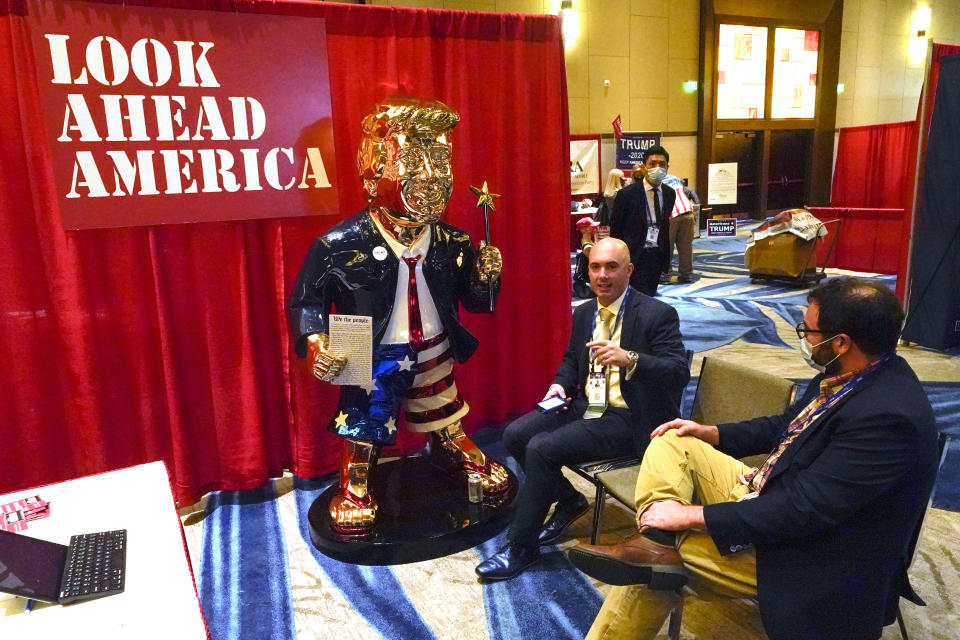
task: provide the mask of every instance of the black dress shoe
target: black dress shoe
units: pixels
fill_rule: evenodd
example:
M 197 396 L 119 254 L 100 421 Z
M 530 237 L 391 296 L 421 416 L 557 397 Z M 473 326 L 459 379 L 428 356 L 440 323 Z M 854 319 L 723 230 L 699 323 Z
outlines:
M 538 536 L 538 546 L 551 545 L 562 537 L 564 531 L 589 510 L 589 503 L 586 497 L 578 494 L 578 499 L 568 505 L 558 504 L 553 513 L 544 525 Z
M 516 576 L 539 559 L 539 551 L 537 547 L 529 547 L 513 543 L 509 543 L 496 554 L 478 565 L 475 570 L 478 576 L 485 581 L 507 580 Z

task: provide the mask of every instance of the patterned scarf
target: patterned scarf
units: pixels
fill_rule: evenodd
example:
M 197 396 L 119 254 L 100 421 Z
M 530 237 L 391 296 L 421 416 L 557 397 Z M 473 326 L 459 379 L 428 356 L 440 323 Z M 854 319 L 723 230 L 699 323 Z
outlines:
M 786 430 L 786 436 L 772 453 L 766 459 L 759 469 L 740 478 L 743 483 L 749 485 L 752 491 L 759 493 L 762 489 L 773 467 L 789 445 L 807 429 L 813 423 L 817 417 L 838 402 L 853 389 L 862 377 L 862 372 L 851 372 L 822 380 L 818 396 L 795 417 Z M 853 380 L 854 376 L 858 376 L 857 380 Z

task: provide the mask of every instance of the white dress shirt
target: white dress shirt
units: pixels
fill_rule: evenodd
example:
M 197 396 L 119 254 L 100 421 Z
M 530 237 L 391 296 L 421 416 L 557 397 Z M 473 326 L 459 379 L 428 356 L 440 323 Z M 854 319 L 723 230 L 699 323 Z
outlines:
M 423 264 L 431 244 L 431 229 L 428 225 L 422 234 L 410 247 L 406 247 L 385 230 L 375 216 L 371 216 L 381 235 L 399 262 L 393 309 L 381 343 L 386 344 L 399 344 L 410 343 L 409 333 L 408 288 L 409 270 L 404 259 L 418 255 L 422 256 L 416 264 L 417 291 L 424 340 L 440 334 L 443 329 L 442 324 L 423 272 Z

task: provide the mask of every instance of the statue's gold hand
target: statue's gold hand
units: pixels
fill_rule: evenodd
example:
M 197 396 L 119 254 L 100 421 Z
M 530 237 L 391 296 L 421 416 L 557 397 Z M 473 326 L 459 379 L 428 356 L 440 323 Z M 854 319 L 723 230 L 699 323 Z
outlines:
M 502 255 L 498 248 L 487 244 L 481 240 L 479 247 L 479 255 L 476 263 L 478 274 L 482 282 L 494 281 L 499 278 L 503 267 Z
M 313 376 L 320 380 L 328 382 L 337 377 L 342 371 L 347 362 L 347 357 L 328 352 L 329 338 L 325 333 L 312 334 L 307 339 L 308 347 L 307 360 L 311 366 Z

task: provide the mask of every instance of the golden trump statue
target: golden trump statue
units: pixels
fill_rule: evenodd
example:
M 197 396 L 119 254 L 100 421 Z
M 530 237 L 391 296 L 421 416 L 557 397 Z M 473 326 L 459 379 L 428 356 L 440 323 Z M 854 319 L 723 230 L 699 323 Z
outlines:
M 503 467 L 487 458 L 463 432 L 460 421 L 469 410 L 454 381 L 453 362 L 465 362 L 475 350 L 479 341 L 459 323 L 459 305 L 472 312 L 491 312 L 499 290 L 502 262 L 499 250 L 482 241 L 477 251 L 467 233 L 440 220 L 452 192 L 451 147 L 449 134 L 459 121 L 458 113 L 443 103 L 394 99 L 378 106 L 363 119 L 363 138 L 358 153 L 358 169 L 367 193 L 368 207 L 325 232 L 314 241 L 298 276 L 291 300 L 291 321 L 297 355 L 306 359 L 317 379 L 334 382 L 345 366 L 345 357 L 329 349 L 329 315 L 333 304 L 337 313 L 372 317 L 373 349 L 373 379 L 366 385 L 342 386 L 337 411 L 327 429 L 343 437 L 339 489 L 329 504 L 332 529 L 341 534 L 363 534 L 374 526 L 378 503 L 367 487 L 381 448 L 395 443 L 399 414 L 402 407 L 408 428 L 429 434 L 428 453 L 435 465 L 467 481 L 467 474 L 481 475 L 484 493 L 496 496 L 506 490 L 509 476 Z M 485 185 L 481 199 L 491 200 Z

